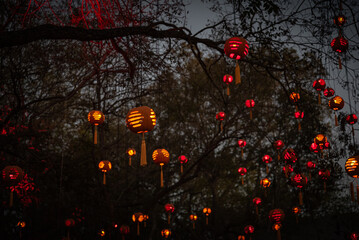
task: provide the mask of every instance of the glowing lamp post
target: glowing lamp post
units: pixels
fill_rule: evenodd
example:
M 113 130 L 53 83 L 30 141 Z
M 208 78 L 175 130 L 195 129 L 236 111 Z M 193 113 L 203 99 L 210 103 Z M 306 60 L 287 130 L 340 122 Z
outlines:
M 195 220 L 196 222 L 198 218 L 197 215 L 191 214 L 190 217 L 190 219 L 192 222 L 193 229 L 195 229 Z
M 3 180 L 8 186 L 14 186 L 18 184 L 23 179 L 24 175 L 23 171 L 20 167 L 16 166 L 7 166 L 2 170 L 2 174 Z M 10 187 L 10 194 L 9 207 L 12 207 L 13 205 L 13 191 Z
M 241 177 L 242 186 L 244 183 L 244 175 L 246 175 L 247 171 L 248 170 L 244 167 L 240 167 L 238 170 L 238 172 Z
M 98 125 L 104 124 L 103 123 L 105 119 L 105 115 L 102 112 L 97 110 L 92 110 L 94 111 L 90 111 L 88 115 L 88 120 L 93 126 L 94 124 L 94 144 L 97 144 L 98 140 L 97 134 L 98 132 Z
M 166 203 L 168 204 L 165 204 L 164 208 L 167 214 L 168 225 L 169 224 L 170 226 L 170 222 L 171 214 L 174 212 L 175 208 L 173 204 Z
M 236 84 L 237 84 L 241 83 L 240 74 L 240 70 L 239 66 L 238 61 L 242 59 L 248 54 L 249 50 L 249 46 L 247 42 L 244 38 L 240 37 L 233 37 L 225 41 L 224 51 L 225 53 L 228 57 L 236 60 L 235 75 L 235 80 Z
M 154 163 L 160 165 L 161 169 L 161 187 L 164 187 L 163 178 L 163 166 L 168 163 L 170 159 L 170 155 L 168 151 L 164 149 L 157 149 L 153 152 L 152 156 Z
M 106 182 L 106 173 L 112 169 L 112 165 L 110 161 L 104 160 L 106 161 L 101 161 L 98 166 L 99 167 L 99 171 L 100 169 L 103 173 L 103 183 L 105 186 Z
M 226 115 L 224 112 L 220 112 L 216 114 L 216 118 L 220 123 L 220 128 L 222 132 L 223 130 L 223 120 L 225 119 Z
M 267 175 L 269 172 L 268 163 L 271 163 L 272 161 L 272 157 L 268 155 L 264 155 L 262 158 L 262 160 L 266 165 L 266 171 Z
M 211 213 L 211 208 L 203 208 L 203 213 L 205 214 L 206 218 L 206 225 L 208 225 L 208 218 Z
M 226 74 L 225 76 L 224 74 L 223 81 L 227 86 L 227 93 L 228 97 L 230 95 L 230 91 L 229 84 L 233 82 L 233 76 L 232 76 L 228 74 Z
M 133 148 L 128 148 L 127 151 L 127 153 L 129 157 L 129 166 L 133 165 L 132 164 L 132 156 L 136 155 L 136 150 Z

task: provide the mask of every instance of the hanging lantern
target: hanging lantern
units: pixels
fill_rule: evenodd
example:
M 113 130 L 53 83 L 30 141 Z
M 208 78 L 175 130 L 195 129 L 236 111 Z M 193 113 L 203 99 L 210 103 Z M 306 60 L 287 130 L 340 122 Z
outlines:
M 351 125 L 355 124 L 358 120 L 358 117 L 354 114 L 349 114 L 348 116 L 347 114 L 346 121 L 347 123 Z
M 355 232 L 352 232 L 350 235 L 350 239 L 353 240 L 359 240 L 359 233 Z
M 298 225 L 299 220 L 298 222 L 298 215 L 300 214 L 301 210 L 298 206 L 296 206 L 292 208 L 292 211 L 296 218 L 296 222 Z
M 278 158 L 278 162 L 280 159 L 280 151 L 278 151 L 284 147 L 284 142 L 281 140 L 277 140 L 274 144 L 274 145 L 277 150 Z
M 333 89 L 329 87 L 327 87 L 323 92 L 324 96 L 326 97 L 330 97 L 334 96 L 335 92 L 334 89 Z
M 305 175 L 301 174 L 295 174 L 291 179 L 292 185 L 293 185 L 298 188 L 299 188 L 299 205 L 303 205 L 303 197 L 301 189 L 307 185 L 308 181 L 307 177 Z
M 142 107 L 137 107 L 130 110 L 127 115 L 126 118 L 126 124 L 127 126 L 132 132 L 137 133 L 142 133 L 141 155 L 140 165 L 143 166 L 147 165 L 146 152 L 146 145 L 145 141 L 144 134 L 145 133 L 152 130 L 156 124 L 156 116 L 154 111 L 150 108 L 146 106 L 140 106 Z
M 243 167 L 240 167 L 238 170 L 238 172 L 241 177 L 242 186 L 244 183 L 244 175 L 246 175 L 247 171 L 247 169 Z
M 293 172 L 294 171 L 292 166 L 290 164 L 286 164 L 288 165 L 283 166 L 283 171 L 285 174 L 286 178 L 288 178 L 289 174 Z
M 106 182 L 106 173 L 110 170 L 112 169 L 112 165 L 110 161 L 104 160 L 106 161 L 101 161 L 98 166 L 99 167 L 99 171 L 100 169 L 103 173 L 103 183 L 105 186 Z
M 143 216 L 144 227 L 146 227 L 146 223 L 149 218 L 149 216 L 145 214 Z
M 70 228 L 75 226 L 75 220 L 71 218 L 69 218 L 65 220 L 65 225 L 67 228 L 67 239 L 70 239 Z
M 255 105 L 255 103 L 253 99 L 249 99 L 245 101 L 245 104 L 248 109 L 249 107 L 250 113 L 250 120 L 252 120 L 252 109 Z
M 311 151 L 315 153 L 318 153 L 320 149 L 318 145 L 318 143 L 317 145 L 314 141 L 310 146 L 309 150 L 310 148 L 310 152 Z
M 269 173 L 268 164 L 269 163 L 273 162 L 272 161 L 272 157 L 268 156 L 270 155 L 265 155 L 262 157 L 262 161 L 266 164 L 266 173 L 268 174 Z
M 248 225 L 244 227 L 244 231 L 246 235 L 247 234 L 248 235 L 250 240 L 251 240 L 251 236 L 254 232 L 255 228 L 254 230 L 254 226 L 250 225 Z
M 191 222 L 192 220 L 193 229 L 195 229 L 195 221 L 197 221 L 197 217 L 198 219 L 197 215 L 191 214 L 190 217 Z
M 14 186 L 18 184 L 23 179 L 24 175 L 23 171 L 20 167 L 16 166 L 6 166 L 2 171 L 3 181 L 9 186 Z M 10 187 L 10 194 L 9 207 L 12 207 L 13 205 L 13 189 L 12 191 Z
M 127 151 L 127 153 L 129 157 L 129 166 L 133 165 L 132 164 L 132 156 L 136 155 L 136 150 L 133 148 L 128 148 Z
M 232 76 L 228 74 L 226 74 L 225 76 L 224 74 L 223 81 L 227 86 L 227 93 L 228 97 L 230 95 L 230 91 L 229 84 L 233 82 L 233 76 Z
M 222 132 L 223 130 L 223 123 L 222 123 L 226 116 L 224 112 L 220 112 L 216 114 L 216 118 L 219 122 L 220 120 L 220 128 Z
M 120 232 L 122 236 L 122 240 L 125 240 L 125 235 L 128 235 L 130 232 L 130 227 L 127 225 L 121 225 L 120 228 Z
M 186 164 L 188 161 L 187 157 L 183 155 L 182 155 L 178 157 L 179 162 L 180 160 L 181 168 L 181 175 L 183 172 L 183 164 Z
M 348 158 L 345 164 L 345 169 L 348 175 L 354 178 L 358 179 L 359 177 L 359 156 L 353 156 L 349 158 Z M 350 184 L 350 192 L 351 198 L 354 203 L 355 200 L 354 189 L 354 185 L 352 181 Z M 358 184 L 356 188 L 357 190 L 357 201 L 359 205 L 359 187 Z
M 324 192 L 326 192 L 326 182 L 330 176 L 330 171 L 327 169 L 322 169 L 320 170 L 319 170 L 318 174 L 320 178 L 324 181 Z
M 89 112 L 88 116 L 88 120 L 93 126 L 94 124 L 94 144 L 97 144 L 98 141 L 97 136 L 97 130 L 98 132 L 97 126 L 103 124 L 103 123 L 105 119 L 105 115 L 100 111 L 96 110 L 93 110 Z
M 245 240 L 245 236 L 243 235 L 239 235 L 238 238 L 238 240 Z
M 294 114 L 294 115 L 298 122 L 298 131 L 302 130 L 301 129 L 301 118 L 302 120 L 304 116 L 304 112 L 302 111 L 296 111 Z
M 300 99 L 300 94 L 295 92 L 292 92 L 289 97 L 290 101 L 295 105 L 296 109 L 297 112 L 298 110 L 297 102 L 298 103 Z
M 314 162 L 310 161 L 308 161 L 307 164 L 307 168 L 309 172 L 309 180 L 311 180 L 311 170 L 315 169 L 316 165 Z
M 143 215 L 144 216 L 141 212 L 136 212 L 138 213 L 134 213 L 132 216 L 132 221 L 136 223 L 137 223 L 137 236 L 141 235 L 140 234 L 140 229 L 139 224 L 141 221 L 142 223 L 144 219 Z
M 211 213 L 211 208 L 204 208 L 203 211 L 204 215 L 205 213 L 206 219 L 206 225 L 208 225 L 208 218 Z
M 333 50 L 334 51 L 340 53 L 345 53 L 347 51 L 348 47 L 348 40 L 341 36 L 339 36 L 335 38 L 331 41 L 331 46 Z M 340 57 L 338 54 L 338 59 L 339 69 L 342 69 L 342 66 Z
M 283 150 L 283 158 L 284 158 L 286 163 L 295 163 L 297 161 L 297 157 L 295 152 L 294 149 L 290 148 Z
M 280 230 L 281 226 L 281 223 L 284 219 L 285 215 L 283 211 L 284 210 L 278 209 L 274 209 L 269 212 L 269 220 L 275 224 L 272 226 L 273 230 L 277 231 L 277 240 L 280 240 L 281 238 Z
M 238 139 L 238 144 L 241 149 L 241 157 L 243 160 L 243 149 L 246 145 L 246 141 L 242 139 L 240 139 L 239 141 Z
M 329 141 L 327 141 L 327 136 L 326 138 L 323 134 L 318 134 L 314 139 L 314 143 L 318 145 L 320 149 L 324 149 L 325 147 L 325 143 Z
M 24 221 L 19 221 L 17 224 L 18 227 L 25 228 L 26 224 L 26 222 Z
M 271 184 L 271 183 L 268 178 L 265 178 L 260 180 L 260 186 L 261 184 L 264 189 L 264 196 L 267 196 L 267 190 L 266 190 Z
M 333 20 L 334 20 L 334 24 L 338 26 L 339 27 L 343 26 L 346 22 L 346 19 L 344 15 L 337 15 L 339 16 L 335 16 Z
M 257 218 L 259 219 L 259 213 L 258 206 L 262 203 L 262 199 L 258 197 L 254 197 L 256 198 L 253 198 L 253 204 L 255 205 Z
M 171 230 L 167 229 L 163 229 L 161 232 L 161 236 L 165 238 L 166 239 L 170 237 L 171 235 Z
M 169 162 L 170 158 L 169 152 L 167 150 L 163 149 L 157 149 L 153 152 L 152 156 L 154 163 L 160 165 L 161 169 L 161 187 L 164 187 L 163 180 L 163 166 Z
M 168 222 L 169 225 L 170 223 L 170 219 L 171 213 L 173 213 L 175 209 L 174 205 L 172 204 L 167 203 L 164 207 L 167 214 Z
M 235 77 L 235 81 L 237 85 L 241 82 L 240 77 L 240 70 L 239 66 L 238 61 L 242 59 L 248 54 L 249 50 L 249 46 L 247 42 L 244 38 L 238 37 L 232 37 L 225 42 L 224 51 L 225 53 L 228 57 L 236 60 Z
M 321 104 L 321 97 L 320 92 L 324 90 L 326 86 L 326 82 L 322 79 L 318 79 L 313 82 L 313 87 L 318 93 L 318 104 Z

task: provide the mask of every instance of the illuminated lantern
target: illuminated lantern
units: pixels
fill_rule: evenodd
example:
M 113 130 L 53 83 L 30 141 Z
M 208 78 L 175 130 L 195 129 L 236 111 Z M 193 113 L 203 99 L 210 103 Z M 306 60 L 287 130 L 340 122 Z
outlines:
M 330 176 L 330 171 L 327 169 L 322 169 L 320 170 L 319 170 L 318 174 L 320 178 L 324 181 L 324 192 L 326 192 L 326 182 Z
M 355 132 L 354 134 L 354 129 L 353 124 L 354 124 L 358 121 L 358 117 L 354 114 L 349 114 L 348 116 L 347 114 L 346 121 L 347 123 L 351 125 L 352 125 L 352 133 L 354 139 Z
M 354 178 L 358 179 L 359 177 L 359 156 L 353 156 L 349 158 L 348 158 L 345 164 L 345 169 L 348 175 Z M 352 181 L 350 184 L 350 190 L 351 198 L 354 203 L 355 200 L 354 189 L 354 185 Z M 357 200 L 359 204 L 359 186 L 357 186 Z
M 250 113 L 250 120 L 252 120 L 252 109 L 255 105 L 255 103 L 253 99 L 249 99 L 245 101 L 245 104 L 248 109 L 249 107 Z
M 269 171 L 268 167 L 268 163 L 271 163 L 272 161 L 272 157 L 268 156 L 270 155 L 265 155 L 262 157 L 262 161 L 266 164 L 266 171 L 267 175 Z
M 106 161 L 101 161 L 98 166 L 99 167 L 99 171 L 100 169 L 103 173 L 103 183 L 105 186 L 106 182 L 106 173 L 110 170 L 112 169 L 112 165 L 110 161 L 104 160 Z
M 285 149 L 283 153 L 283 158 L 285 159 L 286 163 L 295 163 L 297 161 L 297 157 L 295 152 L 294 149 L 290 148 L 286 149 Z
M 143 216 L 144 227 L 146 227 L 146 223 L 149 218 L 149 216 L 145 214 Z
M 346 19 L 344 15 L 337 15 L 339 16 L 335 16 L 333 20 L 334 20 L 334 24 L 340 27 L 344 25 L 346 23 Z
M 298 111 L 297 103 L 299 102 L 300 98 L 300 94 L 295 92 L 292 92 L 289 97 L 290 101 L 294 104 L 295 104 L 296 108 L 296 111 Z
M 89 112 L 88 116 L 88 120 L 93 126 L 94 124 L 94 144 L 97 144 L 97 126 L 103 124 L 103 123 L 105 119 L 105 115 L 100 111 L 96 110 L 93 110 Z
M 278 156 L 278 160 L 280 160 L 280 154 L 279 150 L 283 148 L 284 146 L 284 142 L 281 140 L 277 140 L 274 144 L 274 145 L 277 150 Z
M 18 227 L 24 228 L 26 226 L 26 222 L 24 221 L 19 221 L 17 224 Z
M 274 223 L 272 227 L 273 230 L 277 232 L 277 240 L 280 240 L 281 239 L 281 235 L 280 230 L 282 226 L 282 224 L 280 223 Z
M 70 239 L 70 232 L 69 228 L 72 227 L 76 226 L 75 225 L 75 220 L 71 218 L 69 218 L 65 220 L 65 225 L 68 229 L 67 230 L 67 239 Z
M 331 46 L 333 50 L 334 51 L 340 53 L 345 53 L 347 51 L 348 47 L 348 40 L 341 36 L 339 36 L 335 38 L 331 41 Z M 342 66 L 340 56 L 338 56 L 339 69 L 342 69 Z
M 168 163 L 170 159 L 170 155 L 168 151 L 164 149 L 157 149 L 153 152 L 152 156 L 154 163 L 159 164 L 161 168 L 161 187 L 164 187 L 163 180 L 163 166 Z
M 326 97 L 330 97 L 334 96 L 335 92 L 334 89 L 327 87 L 323 92 L 324 96 Z
M 156 124 L 156 116 L 154 111 L 150 108 L 146 106 L 140 106 L 142 107 L 137 107 L 130 110 L 127 115 L 126 118 L 126 124 L 127 126 L 132 132 L 137 133 L 142 133 L 141 155 L 140 165 L 143 166 L 147 165 L 146 152 L 146 145 L 145 141 L 144 134 L 145 133 L 152 130 Z
M 327 137 L 322 134 L 318 134 L 314 139 L 314 143 L 318 145 L 320 149 L 324 149 L 325 147 L 325 143 L 328 142 L 327 139 Z
M 358 240 L 359 238 L 359 233 L 354 232 L 350 234 L 350 239 L 353 240 Z
M 238 172 L 241 177 L 242 186 L 244 183 L 244 175 L 246 175 L 247 171 L 247 169 L 243 167 L 240 167 L 238 170 Z
M 308 161 L 307 164 L 307 168 L 309 172 L 309 180 L 311 180 L 311 170 L 314 169 L 315 169 L 316 165 L 314 162 L 310 161 Z
M 220 128 L 222 132 L 223 130 L 223 123 L 222 123 L 226 116 L 224 112 L 220 112 L 216 114 L 216 118 L 219 122 L 220 120 Z
M 196 222 L 198 218 L 197 215 L 191 214 L 190 217 L 191 222 L 192 220 L 193 229 L 195 229 L 195 220 Z
M 245 240 L 245 236 L 241 235 L 239 235 L 238 238 L 238 240 Z
M 168 204 L 170 203 L 166 204 L 165 205 L 164 207 L 167 214 L 168 220 L 168 224 L 170 224 L 170 217 L 171 213 L 173 213 L 175 209 L 174 205 L 172 204 Z
M 243 160 L 243 149 L 246 145 L 246 141 L 242 139 L 240 139 L 239 141 L 238 139 L 238 144 L 241 149 L 241 157 Z
M 120 228 L 120 232 L 122 236 L 122 240 L 125 240 L 125 235 L 128 235 L 130 232 L 130 227 L 127 225 L 121 225 Z
M 230 91 L 229 84 L 232 83 L 233 79 L 233 76 L 229 75 L 230 74 L 226 74 L 225 76 L 224 74 L 223 81 L 223 82 L 227 84 L 227 93 L 228 97 L 230 95 Z
M 211 213 L 211 208 L 204 208 L 203 211 L 204 215 L 205 213 L 206 219 L 206 225 L 208 225 L 208 218 Z
M 255 197 L 253 200 L 253 204 L 255 205 L 256 209 L 256 214 L 259 219 L 259 213 L 258 206 L 262 203 L 262 199 L 258 197 Z
M 283 166 L 283 171 L 285 174 L 286 178 L 288 178 L 288 174 L 292 173 L 294 171 L 292 166 L 290 164 L 286 164 L 288 165 Z
M 102 237 L 103 237 L 107 234 L 106 233 L 104 229 L 99 229 L 101 230 L 97 233 Z
M 161 232 L 161 236 L 165 238 L 166 239 L 170 237 L 171 235 L 171 230 L 167 229 L 163 229 Z
M 266 190 L 271 184 L 271 183 L 268 178 L 265 178 L 260 180 L 260 186 L 261 184 L 264 189 L 264 195 L 267 196 L 267 190 Z
M 127 151 L 127 153 L 129 157 L 129 166 L 133 165 L 131 164 L 132 160 L 131 161 L 132 157 L 132 156 L 136 155 L 136 150 L 133 148 L 128 148 Z
M 132 216 L 132 221 L 136 223 L 137 223 L 137 236 L 141 235 L 140 234 L 140 230 L 139 225 L 140 222 L 143 222 L 144 218 L 144 215 L 140 212 L 136 212 L 138 213 L 134 213 Z
M 292 211 L 293 213 L 296 217 L 296 222 L 298 225 L 299 220 L 298 222 L 298 215 L 300 214 L 301 210 L 298 206 L 296 206 L 292 208 Z
M 18 184 L 23 179 L 24 175 L 23 171 L 20 167 L 16 166 L 7 166 L 2 170 L 2 174 L 3 180 L 8 186 L 14 186 Z M 10 187 L 10 195 L 9 206 L 12 207 L 13 205 L 13 191 Z
M 281 223 L 284 219 L 285 215 L 283 211 L 284 210 L 278 209 L 274 209 L 269 212 L 269 220 L 274 223 L 273 227 L 273 230 L 277 231 L 277 239 L 280 240 L 281 238 L 280 230 L 281 226 Z
M 254 230 L 254 226 L 250 225 L 248 225 L 244 227 L 244 231 L 246 235 L 247 234 L 248 235 L 250 240 L 251 240 L 251 236 L 254 232 L 255 228 Z
M 303 197 L 301 189 L 307 185 L 308 181 L 307 177 L 305 175 L 301 174 L 295 174 L 291 179 L 292 185 L 293 185 L 298 188 L 299 188 L 299 205 L 303 205 Z
M 241 82 L 240 77 L 240 70 L 239 66 L 238 61 L 242 59 L 247 55 L 249 50 L 249 46 L 247 42 L 244 38 L 240 37 L 233 37 L 225 41 L 224 51 L 225 53 L 228 57 L 236 60 L 235 76 L 235 80 L 236 84 L 240 83 Z
M 317 153 L 318 153 L 320 149 L 318 145 L 318 143 L 317 145 L 314 141 L 310 146 L 310 151 Z
M 318 93 L 318 104 L 321 104 L 321 97 L 320 92 L 324 90 L 326 86 L 326 82 L 322 79 L 318 79 L 313 82 L 313 87 Z
M 302 111 L 296 111 L 294 114 L 294 115 L 298 122 L 298 131 L 302 130 L 301 129 L 301 121 L 299 120 L 303 119 L 304 115 L 304 112 Z
M 183 164 L 186 164 L 188 161 L 187 157 L 183 155 L 182 155 L 177 158 L 179 159 L 181 166 L 181 175 L 183 172 Z

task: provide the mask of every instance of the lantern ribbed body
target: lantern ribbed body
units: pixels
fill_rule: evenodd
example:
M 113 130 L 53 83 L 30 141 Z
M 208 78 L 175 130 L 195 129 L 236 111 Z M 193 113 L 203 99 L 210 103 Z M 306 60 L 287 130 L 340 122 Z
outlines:
M 104 160 L 105 161 L 101 161 L 98 166 L 99 166 L 99 169 L 103 172 L 107 172 L 112 169 L 112 165 L 110 161 Z
M 252 234 L 254 231 L 254 227 L 252 225 L 248 225 L 244 227 L 244 232 L 247 234 Z
M 348 47 L 348 42 L 344 37 L 340 36 L 335 38 L 334 38 L 331 43 L 331 48 L 332 46 L 333 51 L 339 52 L 339 53 L 343 52 L 343 53 L 347 51 Z
M 346 121 L 347 123 L 351 125 L 355 124 L 358 120 L 358 117 L 354 114 L 349 114 L 348 116 L 347 114 Z
M 174 205 L 172 204 L 168 204 L 170 203 L 166 204 L 165 204 L 164 208 L 165 208 L 166 213 L 173 213 L 175 209 Z
M 154 163 L 155 163 L 159 165 L 163 165 L 168 163 L 170 159 L 170 155 L 168 151 L 164 149 L 157 149 L 153 152 L 152 156 Z
M 138 213 L 134 213 L 132 216 L 133 223 L 134 222 L 142 222 L 144 219 L 144 215 L 140 212 L 136 212 Z
M 283 152 L 283 158 L 284 158 L 286 162 L 291 162 L 293 163 L 297 161 L 297 157 L 295 152 L 294 149 L 290 148 L 286 149 Z
M 329 107 L 335 111 L 342 109 L 344 106 L 344 101 L 340 96 L 336 96 L 331 99 L 330 98 L 328 105 L 329 103 Z
M 249 46 L 247 42 L 244 38 L 240 37 L 232 37 L 225 42 L 224 51 L 227 56 L 233 59 L 239 60 L 242 59 L 248 54 L 249 50 Z
M 345 169 L 348 175 L 354 178 L 359 178 L 359 155 L 355 156 L 353 156 L 347 159 L 346 163 L 345 164 Z
M 15 185 L 22 180 L 24 175 L 23 171 L 20 167 L 16 166 L 7 166 L 3 169 L 2 173 L 4 182 L 9 185 Z
M 316 91 L 320 91 L 324 90 L 326 86 L 326 82 L 322 79 L 318 79 L 313 82 L 313 87 Z
M 293 184 L 296 187 L 301 189 L 302 188 L 306 186 L 308 182 L 308 181 L 307 177 L 302 174 L 297 174 L 291 177 L 292 186 Z
M 93 125 L 99 125 L 103 123 L 105 119 L 105 115 L 100 111 L 98 110 L 93 110 L 89 112 L 88 117 L 88 121 Z
M 300 99 L 300 94 L 295 92 L 292 92 L 289 97 L 291 102 L 294 104 L 298 102 Z
M 188 162 L 188 160 L 186 156 L 184 155 L 179 156 L 178 158 L 180 162 L 180 163 L 184 164 Z
M 153 129 L 156 124 L 156 116 L 154 111 L 150 108 L 146 106 L 140 106 L 142 107 L 137 107 L 130 110 L 127 115 L 126 118 L 126 124 L 127 126 L 132 132 L 137 133 L 144 133 L 153 130 Z
M 220 121 L 223 121 L 225 119 L 226 115 L 224 112 L 220 112 L 216 114 L 216 119 Z
M 327 87 L 323 92 L 324 96 L 329 97 L 330 97 L 334 96 L 335 92 L 334 89 Z
M 283 221 L 285 216 L 284 211 L 281 209 L 274 209 L 269 212 L 269 219 L 271 222 L 278 223 Z

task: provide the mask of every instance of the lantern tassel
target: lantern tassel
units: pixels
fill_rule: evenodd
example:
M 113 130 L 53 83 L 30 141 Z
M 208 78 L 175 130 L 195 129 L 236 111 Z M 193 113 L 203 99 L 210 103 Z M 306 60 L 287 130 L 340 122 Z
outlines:
M 301 131 L 301 123 L 298 119 L 298 131 Z
M 339 69 L 342 69 L 342 64 L 340 56 L 338 56 L 338 59 Z
M 104 171 L 103 176 L 103 184 L 106 185 L 106 173 Z
M 354 203 L 355 202 L 354 187 L 354 185 L 352 181 L 350 184 L 350 189 L 351 199 Z
M 141 156 L 140 165 L 143 166 L 147 165 L 146 152 L 146 144 L 144 136 L 144 133 L 142 133 L 142 137 L 141 152 Z
M 94 144 L 97 144 L 97 134 L 98 136 L 97 131 L 97 125 L 95 125 L 94 128 Z
M 326 193 L 326 181 L 324 181 L 324 193 Z
M 163 165 L 161 165 L 161 188 L 165 187 L 164 186 L 163 179 Z
M 243 186 L 244 184 L 244 178 L 245 177 L 241 176 L 241 182 Z
M 14 195 L 12 190 L 10 190 L 10 194 L 9 207 L 12 207 L 13 205 L 13 197 L 14 199 L 13 195 Z
M 129 166 L 131 166 L 132 165 L 131 156 L 129 158 Z
M 183 174 L 183 164 L 181 162 L 181 174 Z
M 240 73 L 240 69 L 238 61 L 236 61 L 235 74 L 235 82 L 236 84 L 240 84 L 241 82 Z
M 137 236 L 140 236 L 140 229 L 139 222 L 137 222 Z
M 269 172 L 269 169 L 267 163 L 266 165 L 266 174 L 270 173 Z
M 335 114 L 335 126 L 339 126 L 338 121 L 338 119 L 336 113 Z
M 359 186 L 357 186 L 357 202 L 359 205 Z
M 250 120 L 252 120 L 252 109 L 250 109 Z
M 299 193 L 299 205 L 301 205 L 302 207 L 303 203 L 303 195 L 301 191 Z
M 221 120 L 220 125 L 221 133 L 223 130 L 223 124 Z
M 169 213 L 167 218 L 168 222 L 168 225 L 170 225 L 170 218 L 171 218 Z
M 243 147 L 241 150 L 241 157 L 243 160 Z
M 281 240 L 281 236 L 280 229 L 278 229 L 277 232 L 277 240 Z
M 228 84 L 227 86 L 227 96 L 231 95 L 230 94 L 230 89 Z
M 206 225 L 208 225 L 208 216 L 206 216 Z

